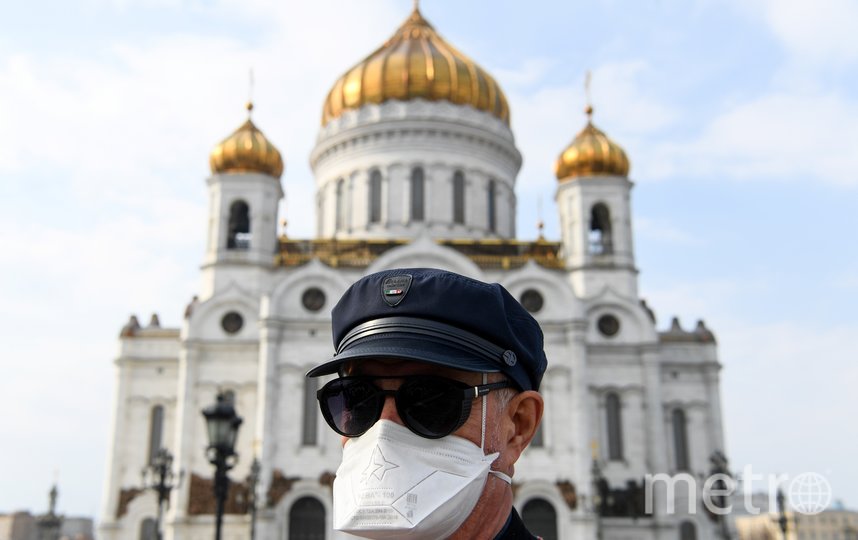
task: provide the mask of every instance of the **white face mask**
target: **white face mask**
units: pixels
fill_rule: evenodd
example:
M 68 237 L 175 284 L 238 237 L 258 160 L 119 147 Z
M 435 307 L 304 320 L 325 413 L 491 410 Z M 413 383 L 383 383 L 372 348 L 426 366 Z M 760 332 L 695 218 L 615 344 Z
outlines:
M 508 475 L 489 469 L 500 453 L 485 455 L 481 448 L 466 439 L 451 435 L 438 439 L 427 439 L 392 421 L 380 420 L 362 436 L 348 440 L 344 448 L 342 463 L 338 469 L 333 486 L 333 528 L 362 537 L 374 539 L 391 539 L 398 538 L 436 540 L 447 537 L 459 528 L 475 507 L 490 472 L 510 483 Z

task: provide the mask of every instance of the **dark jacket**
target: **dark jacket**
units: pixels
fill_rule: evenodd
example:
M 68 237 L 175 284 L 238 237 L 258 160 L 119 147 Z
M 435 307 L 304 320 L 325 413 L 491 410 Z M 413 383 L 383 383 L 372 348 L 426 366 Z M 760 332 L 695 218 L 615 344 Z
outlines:
M 497 535 L 494 540 L 537 540 L 538 538 L 530 533 L 526 528 L 524 524 L 514 508 L 513 508 L 507 521 L 503 529 Z

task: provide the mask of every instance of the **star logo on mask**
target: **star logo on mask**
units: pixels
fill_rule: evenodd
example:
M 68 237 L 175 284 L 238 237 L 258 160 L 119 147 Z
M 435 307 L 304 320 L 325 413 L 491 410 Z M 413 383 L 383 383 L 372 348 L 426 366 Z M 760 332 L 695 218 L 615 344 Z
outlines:
M 382 481 L 386 472 L 399 467 L 398 465 L 387 460 L 384 456 L 380 448 L 377 445 L 373 452 L 369 464 L 362 474 L 362 481 L 365 482 L 372 478 Z

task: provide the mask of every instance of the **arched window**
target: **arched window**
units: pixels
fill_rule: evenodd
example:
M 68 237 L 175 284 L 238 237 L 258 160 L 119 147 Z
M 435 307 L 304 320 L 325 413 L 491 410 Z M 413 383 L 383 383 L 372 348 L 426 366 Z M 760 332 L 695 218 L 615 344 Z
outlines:
M 157 540 L 157 523 L 155 519 L 151 517 L 147 517 L 141 521 L 140 525 L 139 536 L 139 540 Z
M 696 528 L 694 523 L 690 521 L 684 521 L 680 523 L 679 534 L 679 540 L 697 540 Z
M 460 171 L 455 171 L 453 178 L 453 222 L 457 224 L 465 224 L 465 181 L 464 174 Z
M 238 200 L 232 203 L 230 207 L 228 226 L 227 248 L 245 250 L 250 248 L 251 232 L 249 212 L 249 206 L 243 201 Z
M 321 502 L 312 497 L 303 497 L 294 502 L 290 510 L 289 517 L 289 529 L 288 540 L 325 540 L 325 511 Z
M 343 229 L 345 224 L 345 211 L 346 207 L 345 194 L 345 183 L 344 179 L 339 179 L 336 184 L 336 197 L 335 230 L 339 231 Z
M 370 173 L 369 188 L 369 199 L 368 203 L 369 207 L 369 223 L 379 223 L 381 219 L 382 198 L 381 191 L 381 174 L 378 170 L 374 170 Z
M 487 198 L 488 222 L 488 228 L 490 232 L 496 232 L 496 193 L 497 189 L 495 180 L 489 180 Z
M 556 511 L 553 506 L 547 500 L 536 498 L 528 501 L 524 506 L 522 510 L 522 519 L 528 530 L 532 533 L 546 540 L 558 540 L 557 521 Z
M 608 456 L 610 460 L 623 460 L 623 454 L 622 430 L 621 413 L 621 400 L 617 393 L 611 392 L 606 395 L 606 413 L 607 427 L 608 449 Z
M 304 377 L 304 395 L 303 406 L 302 429 L 302 445 L 315 445 L 317 442 L 317 416 L 319 409 L 316 397 L 318 386 L 318 379 L 309 377 Z
M 425 181 L 424 172 L 421 167 L 416 167 L 412 170 L 411 179 L 411 221 L 423 221 L 425 218 Z
M 162 405 L 156 405 L 151 409 L 150 418 L 149 446 L 148 451 L 148 463 L 152 463 L 157 454 L 158 450 L 162 447 L 163 443 L 162 439 L 163 429 L 164 410 Z
M 607 206 L 603 203 L 598 203 L 593 206 L 591 210 L 589 232 L 589 250 L 591 254 L 600 255 L 612 253 L 613 248 L 612 241 L 612 235 L 610 213 Z
M 678 471 L 687 471 L 690 469 L 687 433 L 687 424 L 685 411 L 681 409 L 674 409 L 672 413 L 672 427 L 674 443 L 675 464 Z

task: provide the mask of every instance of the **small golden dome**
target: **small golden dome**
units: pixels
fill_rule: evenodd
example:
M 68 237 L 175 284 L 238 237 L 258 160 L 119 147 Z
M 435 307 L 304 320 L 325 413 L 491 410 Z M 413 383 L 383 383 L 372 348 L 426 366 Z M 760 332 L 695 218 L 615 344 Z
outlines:
M 434 29 L 423 17 L 416 4 L 412 13 L 387 42 L 344 74 L 334 85 L 323 104 L 322 126 L 349 109 L 357 109 L 367 104 L 379 104 L 389 100 L 407 100 L 419 98 L 431 101 L 449 101 L 456 104 L 467 105 L 494 115 L 509 125 L 510 115 L 507 100 L 500 87 L 488 73 L 438 35 Z
M 252 122 L 249 116 L 246 121 L 228 137 L 215 146 L 210 155 L 210 165 L 212 173 L 239 172 L 260 172 L 279 179 L 285 169 L 281 154 L 277 149 Z M 247 103 L 248 115 L 253 108 L 252 103 Z
M 555 172 L 557 179 L 561 181 L 571 177 L 613 175 L 627 177 L 630 168 L 630 164 L 625 152 L 622 148 L 592 124 L 592 107 L 588 106 L 586 111 L 588 116 L 588 121 L 585 127 L 561 154 L 555 163 Z

